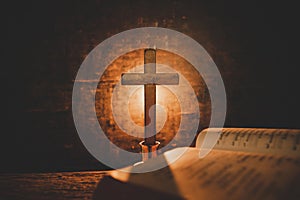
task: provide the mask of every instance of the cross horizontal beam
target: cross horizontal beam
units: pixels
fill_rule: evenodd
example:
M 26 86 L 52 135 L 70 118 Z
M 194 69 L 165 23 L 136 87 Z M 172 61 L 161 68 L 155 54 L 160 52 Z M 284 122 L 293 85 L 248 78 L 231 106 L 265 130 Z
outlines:
M 145 85 L 149 84 L 162 85 L 178 85 L 179 83 L 179 75 L 176 73 L 155 73 L 157 74 L 149 73 L 125 73 L 127 74 L 122 74 L 122 76 L 121 81 L 122 85 Z

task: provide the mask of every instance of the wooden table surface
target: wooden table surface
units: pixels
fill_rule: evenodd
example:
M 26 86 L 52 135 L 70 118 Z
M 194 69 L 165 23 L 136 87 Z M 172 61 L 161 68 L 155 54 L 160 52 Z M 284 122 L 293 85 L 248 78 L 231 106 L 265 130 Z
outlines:
M 59 200 L 62 199 L 79 199 L 83 200 L 92 199 L 94 191 L 95 191 L 98 184 L 105 174 L 105 171 L 93 171 L 89 172 L 69 172 L 47 173 L 6 174 L 0 174 L 0 200 L 19 199 L 38 199 L 36 200 L 55 199 Z

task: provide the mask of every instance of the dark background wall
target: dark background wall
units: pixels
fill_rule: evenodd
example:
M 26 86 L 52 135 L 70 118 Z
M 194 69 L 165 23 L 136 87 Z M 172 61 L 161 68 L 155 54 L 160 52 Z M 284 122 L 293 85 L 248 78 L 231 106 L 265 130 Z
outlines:
M 152 1 L 148 0 L 134 1 L 68 0 L 66 1 L 30 1 L 10 2 L 3 6 L 2 26 L 4 35 L 2 44 L 3 50 L 1 72 L 3 90 L 1 97 L 4 101 L 2 115 L 6 119 L 2 121 L 1 142 L 1 171 L 89 170 L 104 167 L 90 156 L 80 142 L 73 124 L 71 109 L 71 96 L 72 84 L 78 69 L 85 56 L 98 44 L 110 36 L 131 28 L 147 26 L 156 26 L 169 28 L 185 33 L 200 43 L 209 53 L 219 68 L 226 87 L 228 102 L 228 109 L 225 127 L 261 127 L 300 128 L 299 114 L 299 69 L 299 33 L 297 29 L 299 18 L 296 5 L 284 2 L 236 1 L 190 1 L 178 0 Z

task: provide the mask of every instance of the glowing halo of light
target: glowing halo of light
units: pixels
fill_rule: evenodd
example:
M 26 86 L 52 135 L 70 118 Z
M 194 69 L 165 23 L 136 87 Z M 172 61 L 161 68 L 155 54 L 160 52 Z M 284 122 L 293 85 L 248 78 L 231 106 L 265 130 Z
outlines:
M 111 100 L 111 104 L 112 112 L 115 121 L 119 128 L 127 134 L 136 137 L 142 138 L 144 135 L 144 126 L 139 126 L 131 119 L 129 109 L 124 109 L 124 107 L 128 107 L 129 103 L 129 97 L 141 86 L 129 86 L 123 85 L 119 82 L 113 89 L 113 94 Z M 177 71 L 166 65 L 161 64 L 157 62 L 156 67 L 157 72 L 169 72 L 167 73 L 175 72 L 179 74 L 180 86 L 185 87 L 185 91 L 178 90 L 178 86 L 167 85 L 162 87 L 168 88 L 172 94 L 176 97 L 180 104 L 182 114 L 183 113 L 195 113 L 195 117 L 198 118 L 201 116 L 198 116 L 199 110 L 197 98 L 192 87 L 188 81 Z M 179 129 L 177 134 L 182 135 L 184 127 L 182 127 L 183 122 L 186 118 L 182 117 L 181 118 Z M 137 66 L 128 71 L 143 72 L 143 65 L 141 66 Z M 160 122 L 161 126 L 157 127 L 157 133 L 151 133 L 154 135 L 156 134 L 163 128 L 165 122 Z M 119 101 L 118 101 L 120 97 L 127 100 L 124 105 L 120 105 Z M 126 121 L 126 127 L 124 127 L 123 118 L 130 119 Z M 184 100 L 184 96 L 190 96 L 191 98 Z M 199 125 L 195 123 L 193 126 L 195 126 L 194 128 Z M 159 92 L 157 92 L 157 97 L 159 97 Z M 196 104 L 198 106 L 192 106 Z M 156 90 L 159 91 L 158 87 Z M 155 105 L 159 105 L 158 103 Z M 163 110 L 167 110 L 166 108 Z M 146 126 L 150 126 L 150 124 Z M 193 129 L 190 130 L 193 131 Z
M 201 147 L 199 157 L 203 157 L 208 154 L 216 143 L 220 135 L 221 129 L 224 124 L 226 113 L 226 94 L 224 84 L 218 68 L 204 48 L 193 39 L 182 33 L 170 29 L 154 27 L 145 27 L 125 31 L 115 35 L 105 40 L 95 47 L 87 56 L 79 68 L 73 88 L 72 99 L 72 112 L 75 125 L 79 136 L 86 149 L 98 160 L 104 164 L 113 168 L 117 168 L 124 167 L 129 161 L 132 164 L 140 160 L 140 155 L 123 150 L 111 143 L 101 128 L 97 118 L 95 107 L 95 95 L 92 91 L 96 91 L 99 79 L 111 62 L 130 51 L 154 47 L 177 54 L 189 62 L 201 75 L 207 86 L 210 95 L 211 103 L 211 118 L 209 127 L 217 127 L 219 131 L 208 132 Z M 168 163 L 163 161 L 160 165 L 156 165 L 146 169 L 137 168 L 133 173 L 142 173 L 156 170 L 165 167 Z M 119 154 L 118 160 L 115 158 L 113 153 L 117 150 Z M 99 151 L 100 144 L 108 150 L 106 151 Z M 188 147 L 193 141 L 186 141 Z M 192 134 L 196 134 L 197 130 L 196 128 Z M 167 149 L 165 145 L 161 150 Z M 85 80 L 84 83 L 79 80 Z
M 132 116 L 130 110 L 130 99 L 136 92 L 143 93 L 138 95 L 142 97 L 139 97 L 141 102 L 135 104 L 137 104 L 142 103 L 141 108 L 143 115 L 144 113 L 144 96 L 143 94 L 144 90 L 143 86 L 138 87 L 122 86 L 118 84 L 114 87 L 113 92 L 113 94 L 111 100 L 111 104 L 112 112 L 116 125 L 124 132 L 128 135 L 135 137 L 143 138 L 144 136 L 144 125 L 139 125 L 136 123 L 134 121 L 131 117 Z M 163 110 L 163 115 L 160 115 L 160 118 L 162 118 L 162 121 L 157 121 L 156 125 L 156 129 L 157 133 L 153 133 L 152 135 L 148 135 L 150 136 L 154 135 L 161 131 L 167 119 L 167 114 L 165 106 L 161 105 L 157 103 L 156 106 L 156 113 L 158 114 L 159 110 Z M 117 99 L 120 95 L 123 99 L 127 99 L 126 103 L 121 105 L 118 103 L 118 99 Z M 124 122 L 123 118 L 130 119 Z M 147 125 L 148 126 L 152 125 L 151 124 L 151 123 Z M 124 107 L 128 107 L 125 110 Z M 152 108 L 151 106 L 150 111 Z

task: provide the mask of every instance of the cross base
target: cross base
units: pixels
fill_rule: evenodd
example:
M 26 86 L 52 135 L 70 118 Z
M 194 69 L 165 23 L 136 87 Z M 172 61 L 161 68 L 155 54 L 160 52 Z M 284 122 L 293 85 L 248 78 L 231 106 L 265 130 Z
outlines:
M 138 144 L 141 146 L 142 150 L 142 161 L 145 161 L 149 159 L 153 158 L 157 156 L 157 152 L 158 146 L 161 144 L 159 143 L 161 142 L 157 141 L 156 140 L 154 145 L 147 145 L 146 146 L 145 141 L 143 141 Z

